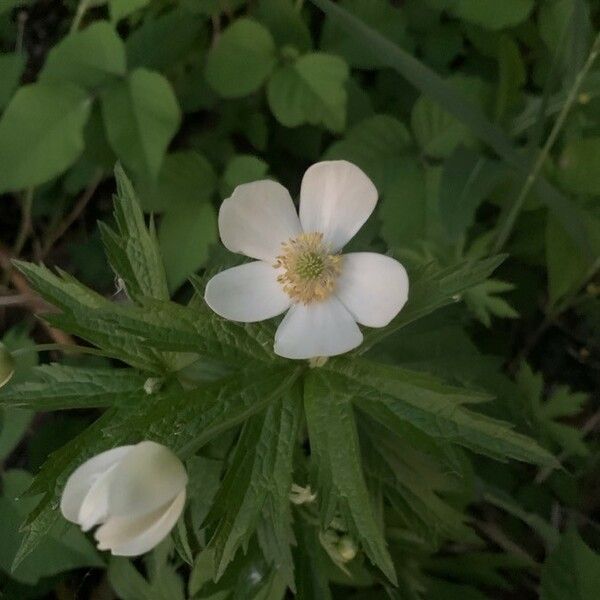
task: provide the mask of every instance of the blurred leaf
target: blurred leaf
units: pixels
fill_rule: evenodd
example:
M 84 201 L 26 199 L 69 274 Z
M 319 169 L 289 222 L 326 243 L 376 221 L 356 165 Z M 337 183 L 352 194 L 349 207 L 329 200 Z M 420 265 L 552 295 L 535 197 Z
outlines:
M 228 98 L 235 98 L 248 95 L 258 90 L 266 80 L 275 66 L 276 57 L 275 52 L 275 46 L 272 36 L 266 28 L 252 19 L 245 18 L 237 20 L 224 31 L 216 44 L 209 53 L 206 68 L 206 75 L 208 83 L 222 96 Z
M 527 76 L 525 66 L 518 45 L 508 35 L 502 35 L 499 40 L 498 50 L 499 79 L 496 94 L 495 117 L 497 121 L 501 121 L 519 102 L 521 98 L 521 88 L 525 85 Z
M 571 528 L 563 537 L 559 545 L 548 558 L 543 566 L 541 576 L 541 600 L 595 600 L 600 588 L 600 556 L 592 551 L 583 541 L 576 531 Z
M 221 197 L 225 198 L 229 197 L 235 188 L 239 185 L 259 180 L 265 179 L 270 166 L 264 161 L 252 155 L 234 155 L 227 164 L 222 179 L 220 186 L 220 191 Z
M 41 82 L 53 83 L 70 82 L 93 90 L 125 74 L 126 69 L 125 46 L 114 29 L 110 24 L 104 21 L 99 21 L 92 24 L 82 31 L 77 31 L 69 34 L 53 47 L 49 54 L 39 78 Z
M 83 90 L 74 85 L 64 83 L 58 84 L 38 83 L 24 86 L 18 90 L 7 107 L 0 121 L 0 192 L 12 191 L 41 184 L 64 172 L 77 158 L 84 148 L 83 129 L 90 112 L 91 102 Z
M 179 151 L 167 155 L 164 161 L 155 185 L 149 183 L 139 186 L 139 194 L 143 209 L 147 212 L 159 213 L 174 210 L 180 210 L 211 200 L 216 188 L 216 175 L 212 166 L 201 154 L 193 151 Z
M 270 108 L 278 121 L 287 127 L 296 127 L 303 124 L 322 124 L 331 131 L 338 132 L 344 129 L 346 120 L 346 107 L 347 97 L 345 86 L 349 73 L 346 63 L 338 57 L 321 53 L 312 53 L 300 57 L 291 64 L 277 68 L 268 82 L 267 93 Z
M 0 54 L 0 111 L 5 108 L 18 85 L 26 63 L 24 55 L 16 53 L 10 54 Z
M 502 29 L 519 24 L 528 17 L 534 6 L 534 0 L 504 0 L 500 3 L 495 0 L 458 0 L 453 10 L 457 16 L 463 19 L 489 29 L 494 30 Z
M 150 0 L 108 0 L 111 20 L 115 23 L 126 17 L 149 4 Z
M 208 257 L 209 246 L 217 242 L 217 221 L 214 209 L 210 204 L 197 202 L 170 210 L 162 217 L 158 232 L 158 239 L 171 293 L 178 289 L 183 282 L 203 265 Z
M 191 52 L 198 40 L 202 39 L 205 32 L 204 24 L 202 19 L 196 18 L 185 10 L 173 10 L 158 17 L 145 19 L 139 28 L 135 29 L 127 39 L 126 45 L 128 68 L 132 70 L 142 67 L 150 70 L 163 71 L 171 70 Z
M 407 30 L 407 20 L 403 10 L 390 4 L 387 0 L 344 0 L 339 4 L 346 10 L 393 42 L 405 47 L 410 45 Z M 380 56 L 368 47 L 360 43 L 351 35 L 338 25 L 334 19 L 327 18 L 323 30 L 321 44 L 323 50 L 343 56 L 350 66 L 365 69 L 372 69 L 386 67 L 387 63 L 381 60 Z
M 558 174 L 560 182 L 569 190 L 577 194 L 600 194 L 600 136 L 596 137 L 573 138 L 567 142 L 558 161 L 559 169 Z
M 258 4 L 257 15 L 260 20 L 268 27 L 275 40 L 276 44 L 281 47 L 288 45 L 292 46 L 302 52 L 308 52 L 312 46 L 312 42 L 309 29 L 302 16 L 300 11 L 296 9 L 293 0 L 260 0 Z
M 103 117 L 109 142 L 119 159 L 141 177 L 150 180 L 157 177 L 168 145 L 179 127 L 180 121 L 180 110 L 170 84 L 162 75 L 142 69 L 136 69 L 128 75 L 127 79 L 103 90 L 101 97 Z

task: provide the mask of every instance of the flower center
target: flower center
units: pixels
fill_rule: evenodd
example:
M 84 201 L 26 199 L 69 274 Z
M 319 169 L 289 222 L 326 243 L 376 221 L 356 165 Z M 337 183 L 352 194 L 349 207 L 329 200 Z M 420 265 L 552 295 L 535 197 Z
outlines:
M 278 256 L 274 267 L 284 271 L 278 276 L 278 280 L 282 285 L 284 290 L 293 300 L 307 304 L 316 301 L 322 301 L 329 297 L 333 291 L 341 269 L 341 254 L 332 254 L 329 246 L 323 242 L 323 233 L 304 233 L 282 244 L 282 254 Z

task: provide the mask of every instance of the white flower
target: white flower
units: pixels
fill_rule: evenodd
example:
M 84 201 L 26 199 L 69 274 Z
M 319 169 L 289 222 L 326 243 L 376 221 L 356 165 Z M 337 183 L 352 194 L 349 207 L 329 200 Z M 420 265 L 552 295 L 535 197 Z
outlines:
M 299 218 L 288 191 L 278 183 L 267 180 L 241 185 L 222 204 L 219 215 L 219 228 L 222 242 L 230 250 L 258 260 L 220 272 L 207 283 L 205 301 L 219 315 L 234 321 L 255 322 L 271 318 L 288 311 L 276 332 L 274 350 L 281 356 L 298 359 L 338 355 L 359 346 L 363 338 L 357 323 L 372 327 L 384 327 L 395 317 L 407 301 L 409 284 L 406 272 L 401 264 L 388 256 L 364 252 L 341 255 L 341 250 L 359 230 L 372 213 L 377 202 L 377 190 L 368 177 L 356 166 L 346 161 L 328 161 L 312 165 L 304 175 L 301 188 Z
M 166 537 L 177 521 L 183 510 L 186 496 L 187 474 L 182 463 L 173 452 L 164 446 L 150 441 L 143 441 L 136 445 L 118 447 L 95 456 L 76 469 L 67 481 L 61 500 L 61 511 L 65 518 L 80 525 L 84 532 L 97 525 L 101 525 L 94 534 L 100 550 L 110 550 L 113 555 L 126 556 L 137 556 L 150 550 Z

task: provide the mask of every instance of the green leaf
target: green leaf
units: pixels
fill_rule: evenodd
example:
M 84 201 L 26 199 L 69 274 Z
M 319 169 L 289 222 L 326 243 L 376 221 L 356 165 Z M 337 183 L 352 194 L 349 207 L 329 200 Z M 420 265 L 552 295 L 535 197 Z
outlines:
M 143 388 L 147 377 L 129 369 L 105 369 L 72 367 L 54 364 L 35 367 L 32 373 L 34 381 L 16 384 L 0 391 L 0 405 L 5 406 L 31 408 L 39 412 L 79 408 L 95 408 L 109 406 L 116 404 L 126 404 L 145 401 L 147 395 Z
M 515 150 L 510 140 L 499 127 L 491 123 L 479 107 L 422 63 L 393 43 L 334 3 L 329 0 L 310 0 L 366 46 L 370 47 L 381 59 L 432 100 L 438 103 L 447 112 L 465 124 L 473 135 L 489 146 L 509 165 L 516 170 L 523 182 L 529 175 L 529 166 L 520 153 Z M 535 188 L 540 198 L 564 225 L 569 234 L 586 254 L 592 254 L 589 240 L 582 221 L 573 213 L 571 203 L 542 177 L 538 177 Z
M 220 190 L 221 196 L 225 198 L 230 196 L 233 191 L 238 185 L 264 179 L 265 179 L 270 166 L 262 160 L 252 155 L 244 155 L 240 154 L 232 157 L 226 166 L 220 186 Z
M 390 40 L 402 46 L 409 46 L 406 13 L 399 7 L 393 6 L 386 0 L 343 0 L 340 4 L 343 8 Z M 323 50 L 343 56 L 351 66 L 364 69 L 374 69 L 388 67 L 387 62 L 381 59 L 377 52 L 373 52 L 369 47 L 361 44 L 333 19 L 327 18 L 323 30 L 321 46 Z
M 336 377 L 316 368 L 305 377 L 304 403 L 311 448 L 311 456 L 317 469 L 321 512 L 321 525 L 324 529 L 331 523 L 337 506 L 351 534 L 360 540 L 365 552 L 372 562 L 379 567 L 390 581 L 396 582 L 395 569 L 387 549 L 384 537 L 376 518 L 364 477 L 357 431 L 351 402 L 352 394 L 338 384 Z
M 115 170 L 117 185 L 117 195 L 114 201 L 114 212 L 117 230 L 116 232 L 103 224 L 99 224 L 108 259 L 115 272 L 121 279 L 127 293 L 131 299 L 138 300 L 143 297 L 150 297 L 158 299 L 169 299 L 164 267 L 154 229 L 147 230 L 142 211 L 131 183 L 119 164 Z
M 337 373 L 329 376 L 336 388 L 350 396 L 358 407 L 391 431 L 402 435 L 405 420 L 431 437 L 463 446 L 477 452 L 499 460 L 514 459 L 539 465 L 556 465 L 556 460 L 533 440 L 511 430 L 511 424 L 496 420 L 463 407 L 451 394 L 447 396 L 429 393 L 425 390 L 417 394 L 395 387 L 396 381 L 402 379 L 403 374 L 393 375 L 396 368 L 364 363 L 346 361 L 335 361 L 331 367 Z
M 464 299 L 467 306 L 476 318 L 484 325 L 489 328 L 491 325 L 491 317 L 514 319 L 519 317 L 519 313 L 503 298 L 498 296 L 499 294 L 511 291 L 516 287 L 514 285 L 497 279 L 488 279 L 488 280 L 464 292 Z
M 209 53 L 206 68 L 206 77 L 209 84 L 222 96 L 228 98 L 234 98 L 246 96 L 258 90 L 266 80 L 274 68 L 276 60 L 275 51 L 275 46 L 272 36 L 266 28 L 254 20 L 247 18 L 242 18 L 237 20 L 224 31 L 216 44 Z
M 476 210 L 502 180 L 506 172 L 502 165 L 475 152 L 459 147 L 445 162 L 439 192 L 439 201 L 440 215 L 445 228 L 452 239 L 456 239 L 465 234 L 468 228 L 474 223 Z
M 3 474 L 3 495 L 0 499 L 0 516 L 3 526 L 3 540 L 0 546 L 0 569 L 18 581 L 30 585 L 36 584 L 40 579 L 78 568 L 89 567 L 104 567 L 103 562 L 92 544 L 76 526 L 62 522 L 48 531 L 35 550 L 15 569 L 10 568 L 23 536 L 19 529 L 28 511 L 34 507 L 38 499 L 21 497 L 23 493 L 31 483 L 32 477 L 28 472 L 17 470 L 9 470 Z
M 82 89 L 70 84 L 56 84 L 38 83 L 21 87 L 14 96 L 0 119 L 0 163 L 2 167 L 0 174 L 0 193 L 21 189 L 41 184 L 59 175 L 74 163 L 84 149 L 83 130 L 91 109 L 91 101 Z
M 6 106 L 18 85 L 26 63 L 24 55 L 17 53 L 7 54 L 0 54 L 0 111 Z
M 126 68 L 125 46 L 114 29 L 108 22 L 99 21 L 92 24 L 85 29 L 68 34 L 60 43 L 53 47 L 49 54 L 39 78 L 41 82 L 55 83 L 70 82 L 92 90 L 108 83 L 125 74 Z
M 558 162 L 559 169 L 558 174 L 561 184 L 570 191 L 579 194 L 600 194 L 600 136 L 596 137 L 573 138 L 566 143 Z
M 505 260 L 505 254 L 478 261 L 470 259 L 445 268 L 438 268 L 431 264 L 425 266 L 417 271 L 409 273 L 410 289 L 408 302 L 396 318 L 386 327 L 367 333 L 359 352 L 363 353 L 370 349 L 374 344 L 408 324 L 444 306 L 459 300 L 462 292 L 479 284 L 488 278 L 491 273 Z
M 127 39 L 126 46 L 128 66 L 130 70 L 136 69 L 141 67 L 157 71 L 170 71 L 190 54 L 199 41 L 203 39 L 205 32 L 204 19 L 196 18 L 187 11 L 175 9 L 165 13 L 155 18 L 146 17 L 140 26 L 132 32 Z
M 517 43 L 507 35 L 502 35 L 499 40 L 498 45 L 499 78 L 496 96 L 495 117 L 497 121 L 501 121 L 521 100 L 521 89 L 526 83 L 527 75 L 524 63 Z
M 453 10 L 458 17 L 491 30 L 497 30 L 517 25 L 527 19 L 534 6 L 534 0 L 504 0 L 500 3 L 495 0 L 458 0 Z
M 343 159 L 353 162 L 368 174 L 380 191 L 383 191 L 387 181 L 396 167 L 398 161 L 408 153 L 411 147 L 410 135 L 404 124 L 394 117 L 382 114 L 368 117 L 350 129 L 342 140 L 333 143 L 326 152 L 325 157 L 330 160 L 335 159 Z
M 541 600 L 595 600 L 600 588 L 600 556 L 591 550 L 584 542 L 575 530 L 570 530 L 563 537 L 559 545 L 548 558 L 543 566 L 541 574 Z
M 183 209 L 201 202 L 208 202 L 212 197 L 216 188 L 216 175 L 212 166 L 204 156 L 194 151 L 181 151 L 168 154 L 165 158 L 157 180 L 153 186 L 151 182 L 143 182 L 138 188 L 140 198 L 143 209 L 147 212 L 157 213 Z
M 177 101 L 169 81 L 159 74 L 142 69 L 136 69 L 126 79 L 103 90 L 101 96 L 103 116 L 109 143 L 121 161 L 139 176 L 149 180 L 155 179 L 160 170 L 167 147 L 179 127 L 181 115 Z
M 148 4 L 150 0 L 108 0 L 110 15 L 111 20 L 115 23 L 144 7 Z
M 169 211 L 162 217 L 158 233 L 161 254 L 163 258 L 170 290 L 174 292 L 194 273 L 203 266 L 208 257 L 210 246 L 217 242 L 217 220 L 214 208 L 210 204 L 197 202 L 193 204 Z
M 257 15 L 260 20 L 268 27 L 273 36 L 277 46 L 281 47 L 289 45 L 295 48 L 301 52 L 308 52 L 312 46 L 312 42 L 309 28 L 302 17 L 301 12 L 296 9 L 293 0 L 260 0 L 258 4 Z
M 292 459 L 300 423 L 301 407 L 298 394 L 294 393 L 281 400 L 270 405 L 266 414 L 255 416 L 245 424 L 228 471 L 213 503 L 213 507 L 207 518 L 213 532 L 208 546 L 214 549 L 215 572 L 216 578 L 220 578 L 240 547 L 246 547 L 258 524 L 263 510 L 266 517 L 263 536 L 273 537 L 278 551 L 265 558 L 275 561 L 276 568 L 284 570 L 289 583 L 293 585 L 293 569 L 289 546 L 292 538 L 290 527 L 291 520 L 289 494 L 292 481 Z
M 347 96 L 345 85 L 349 72 L 347 64 L 338 57 L 322 53 L 312 53 L 299 57 L 294 63 L 279 67 L 273 74 L 268 84 L 267 95 L 270 108 L 278 121 L 287 127 L 295 127 L 305 124 L 322 124 L 334 133 L 343 130 L 345 125 Z
M 302 519 L 296 519 L 295 530 L 297 545 L 294 549 L 294 556 L 296 567 L 296 596 L 298 600 L 331 600 L 332 596 L 329 587 L 329 583 L 325 567 L 328 559 L 320 543 L 317 529 L 310 526 Z

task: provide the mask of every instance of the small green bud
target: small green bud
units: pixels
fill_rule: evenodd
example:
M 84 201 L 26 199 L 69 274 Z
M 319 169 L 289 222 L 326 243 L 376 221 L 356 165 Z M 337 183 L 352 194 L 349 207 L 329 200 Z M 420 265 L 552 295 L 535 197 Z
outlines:
M 12 377 L 14 373 L 15 367 L 15 362 L 13 356 L 0 341 L 0 388 L 9 382 Z
M 350 537 L 345 535 L 340 538 L 337 545 L 337 549 L 340 556 L 343 562 L 349 562 L 354 559 L 357 553 L 358 549 L 356 543 Z

